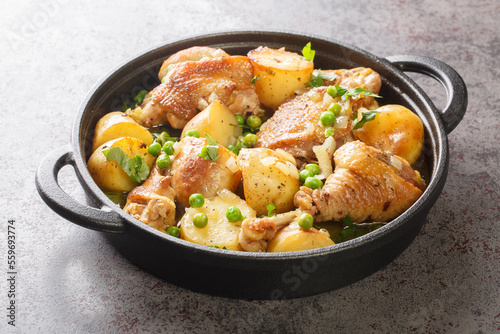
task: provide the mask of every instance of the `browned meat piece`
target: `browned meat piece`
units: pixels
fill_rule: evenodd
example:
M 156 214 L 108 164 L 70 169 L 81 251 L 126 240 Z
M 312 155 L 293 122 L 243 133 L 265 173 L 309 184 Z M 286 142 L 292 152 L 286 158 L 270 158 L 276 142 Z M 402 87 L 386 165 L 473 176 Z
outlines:
M 186 61 L 198 61 L 204 58 L 212 58 L 216 57 L 229 56 L 226 52 L 221 49 L 214 48 L 205 46 L 194 46 L 180 51 L 174 54 L 164 61 L 159 71 L 158 76 L 161 81 L 167 73 L 169 65 Z
M 236 166 L 236 155 L 220 144 L 217 153 L 221 156 L 215 161 L 202 159 L 199 154 L 207 143 L 205 138 L 186 137 L 180 142 L 179 152 L 174 158 L 171 168 L 172 181 L 171 183 L 176 193 L 176 201 L 181 205 L 185 207 L 189 207 L 189 197 L 194 193 L 199 193 L 208 198 L 216 196 L 218 191 L 222 189 L 227 189 L 234 193 L 240 181 L 242 173 Z
M 144 105 L 140 114 L 135 119 L 146 126 L 151 126 L 169 123 L 175 128 L 182 128 L 191 118 L 208 105 L 211 100 L 218 99 L 230 107 L 234 101 L 238 101 L 237 94 L 242 93 L 247 97 L 250 92 L 256 96 L 252 83 L 253 73 L 252 65 L 246 56 L 230 56 L 204 59 L 197 61 L 187 61 L 173 64 L 169 70 L 163 83 L 151 91 L 151 100 Z M 261 110 L 251 110 L 252 104 L 243 104 L 239 110 L 231 110 L 235 113 L 259 113 Z
M 294 202 L 297 207 L 314 215 L 317 221 L 341 220 L 348 214 L 354 222 L 373 221 L 384 222 L 393 219 L 407 209 L 420 197 L 425 186 L 418 172 L 414 171 L 404 159 L 388 155 L 359 141 L 354 141 L 344 145 L 335 152 L 334 156 L 335 168 L 334 173 L 327 178 L 323 188 L 313 190 L 303 186 L 296 195 Z
M 312 149 L 313 146 L 320 145 L 325 141 L 325 127 L 321 125 L 320 118 L 322 113 L 327 110 L 328 106 L 324 102 L 324 96 L 328 87 L 317 87 L 303 94 L 294 97 L 282 104 L 270 119 L 263 124 L 257 134 L 258 140 L 256 147 L 266 147 L 272 149 L 282 149 L 288 152 L 297 158 L 314 159 L 315 155 Z M 334 137 L 336 139 L 342 138 L 351 132 L 352 128 L 352 109 L 348 107 L 344 116 L 346 123 L 345 128 L 339 128 L 335 130 Z
M 170 185 L 171 177 L 162 175 L 156 166 L 151 172 L 149 176 L 141 185 L 134 188 L 128 195 L 124 211 L 128 213 L 137 219 L 154 228 L 161 231 L 165 231 L 168 226 L 175 225 L 175 205 L 174 201 L 175 193 Z
M 382 82 L 380 75 L 371 68 L 358 67 L 351 69 L 325 70 L 321 72 L 335 75 L 336 79 L 332 81 L 325 81 L 325 85 L 333 85 L 337 84 L 343 87 L 350 89 L 360 87 L 376 94 L 380 92 Z M 367 96 L 360 100 L 361 106 L 370 109 L 377 109 L 378 104 L 374 97 L 369 97 Z

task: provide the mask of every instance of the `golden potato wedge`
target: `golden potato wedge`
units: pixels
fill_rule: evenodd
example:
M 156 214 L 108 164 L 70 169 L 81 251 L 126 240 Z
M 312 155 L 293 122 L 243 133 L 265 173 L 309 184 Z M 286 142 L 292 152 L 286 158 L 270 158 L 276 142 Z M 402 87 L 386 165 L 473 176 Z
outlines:
M 135 122 L 131 117 L 120 111 L 116 111 L 104 115 L 97 123 L 95 127 L 93 140 L 92 151 L 94 151 L 103 144 L 111 140 L 123 137 L 133 137 L 143 141 L 146 145 L 150 145 L 153 141 L 153 138 L 150 132 L 144 127 Z
M 236 155 L 223 146 L 218 145 L 217 153 L 220 155 L 216 161 L 206 160 L 200 156 L 201 151 L 207 144 L 206 138 L 185 137 L 180 143 L 178 151 L 173 160 L 171 167 L 171 184 L 176 192 L 176 201 L 185 207 L 189 206 L 189 196 L 195 193 L 199 193 L 206 197 L 213 197 L 222 189 L 227 189 L 234 192 L 241 180 L 241 173 L 236 162 Z
M 252 149 L 242 149 L 238 157 L 238 164 L 242 172 L 244 195 L 247 202 L 259 215 L 267 214 L 267 205 L 272 204 L 276 206 L 275 213 L 280 213 L 292 210 L 294 208 L 293 199 L 300 186 L 299 175 L 293 157 L 289 156 L 284 153 L 265 148 L 254 148 Z
M 99 187 L 104 190 L 115 191 L 129 191 L 139 184 L 132 181 L 129 177 L 115 161 L 108 161 L 102 151 L 114 147 L 120 147 L 129 158 L 131 158 L 137 155 L 144 157 L 145 161 L 150 169 L 155 161 L 155 157 L 148 153 L 147 146 L 144 142 L 136 138 L 128 137 L 123 137 L 105 143 L 95 150 L 87 162 L 87 166 L 92 177 Z
M 286 252 L 306 250 L 324 247 L 334 245 L 334 243 L 330 237 L 329 233 L 325 230 L 317 230 L 315 227 L 308 230 L 304 230 L 299 227 L 296 221 L 295 221 L 277 232 L 274 238 L 269 241 L 267 251 L 270 252 Z
M 184 138 L 189 130 L 196 129 L 199 131 L 201 137 L 204 137 L 204 133 L 208 133 L 213 138 L 222 146 L 227 147 L 233 138 L 238 138 L 242 133 L 241 127 L 236 126 L 238 122 L 235 116 L 221 100 L 213 100 L 209 106 L 199 113 L 188 122 L 182 131 L 181 138 Z
M 422 151 L 424 140 L 424 128 L 422 122 L 419 117 L 410 110 L 403 106 L 399 105 L 385 105 L 377 109 L 380 113 L 375 116 L 374 120 L 367 122 L 359 129 L 353 131 L 354 135 L 360 140 L 368 145 L 401 157 L 411 164 L 417 161 Z
M 231 250 L 242 250 L 238 240 L 238 235 L 241 228 L 241 221 L 234 223 L 228 221 L 226 217 L 226 212 L 230 206 L 238 207 L 241 211 L 242 215 L 248 218 L 255 218 L 255 211 L 248 206 L 246 202 L 230 191 L 223 188 L 216 197 L 205 199 L 205 204 L 200 208 L 196 209 L 192 208 L 188 208 L 180 221 L 180 238 L 199 244 L 209 246 L 214 246 Z M 207 215 L 208 221 L 207 226 L 200 228 L 193 226 L 193 216 L 198 213 L 203 213 Z
M 250 51 L 248 55 L 254 67 L 254 77 L 259 78 L 255 83 L 255 88 L 261 103 L 268 107 L 275 109 L 287 99 L 295 94 L 295 90 L 306 87 L 305 83 L 309 82 L 311 74 L 314 69 L 314 63 L 308 60 L 296 53 L 285 51 L 284 48 L 278 49 L 273 49 L 266 47 L 260 47 Z

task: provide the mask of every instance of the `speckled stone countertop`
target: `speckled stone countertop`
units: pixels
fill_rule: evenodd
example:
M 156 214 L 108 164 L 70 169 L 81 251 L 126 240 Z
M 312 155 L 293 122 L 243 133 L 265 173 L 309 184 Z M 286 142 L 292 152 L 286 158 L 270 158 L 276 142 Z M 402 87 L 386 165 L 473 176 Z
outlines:
M 2 6 L 0 62 L 1 119 L 0 123 L 2 180 L 0 188 L 1 217 L 0 250 L 0 333 L 495 333 L 500 331 L 500 144 L 500 44 L 499 3 L 494 0 L 348 2 L 312 0 L 299 2 L 265 0 L 251 1 L 117 1 L 19 0 Z M 68 143 L 75 114 L 88 91 L 105 73 L 119 63 L 153 46 L 186 36 L 230 29 L 266 29 L 302 32 L 347 42 L 381 57 L 400 54 L 426 55 L 444 61 L 459 72 L 467 84 L 469 95 L 468 111 L 458 127 L 449 135 L 450 165 L 447 182 L 441 195 L 430 212 L 421 233 L 404 253 L 388 266 L 361 281 L 338 290 L 310 297 L 283 301 L 261 301 L 228 299 L 196 293 L 165 282 L 138 268 L 120 255 L 100 233 L 72 224 L 49 209 L 36 192 L 34 179 L 38 164 L 49 151 Z M 9 325 L 8 230 L 9 221 L 14 221 L 16 234 L 15 327 Z M 71 167 L 66 166 L 59 174 L 60 184 L 76 200 L 84 202 L 84 194 Z M 413 76 L 440 108 L 444 103 L 444 89 L 430 78 Z

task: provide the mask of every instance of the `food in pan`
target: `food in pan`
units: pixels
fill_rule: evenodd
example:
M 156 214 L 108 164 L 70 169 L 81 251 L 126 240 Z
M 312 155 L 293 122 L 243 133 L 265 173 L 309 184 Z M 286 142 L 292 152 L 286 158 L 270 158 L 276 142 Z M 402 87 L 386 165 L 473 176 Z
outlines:
M 133 107 L 111 112 L 98 121 L 94 131 L 93 152 L 88 161 L 88 168 L 96 183 L 129 214 L 155 229 L 197 244 L 231 250 L 258 252 L 289 252 L 324 247 L 360 236 L 391 221 L 411 206 L 425 190 L 425 184 L 416 164 L 421 158 L 424 136 L 423 124 L 415 113 L 400 105 L 379 105 L 382 81 L 379 74 L 369 68 L 339 69 L 319 69 L 314 66 L 314 51 L 308 43 L 300 53 L 263 46 L 249 51 L 247 55 L 229 55 L 224 50 L 203 46 L 182 50 L 166 59 L 159 72 L 160 84 L 150 92 L 144 91 L 137 96 Z

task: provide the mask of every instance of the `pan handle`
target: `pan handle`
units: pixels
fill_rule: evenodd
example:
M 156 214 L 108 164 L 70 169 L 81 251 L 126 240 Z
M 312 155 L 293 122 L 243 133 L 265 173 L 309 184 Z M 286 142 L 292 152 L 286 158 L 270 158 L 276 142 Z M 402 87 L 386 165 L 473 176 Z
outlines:
M 462 119 L 467 109 L 468 99 L 467 89 L 465 83 L 460 75 L 450 66 L 440 61 L 430 57 L 415 55 L 397 55 L 385 58 L 402 71 L 414 72 L 424 74 L 432 77 L 439 81 L 445 89 L 447 94 L 447 103 L 443 110 L 440 111 L 445 132 L 448 134 L 452 132 Z
M 66 165 L 72 165 L 75 169 L 74 153 L 70 144 L 57 148 L 46 156 L 41 162 L 37 170 L 35 182 L 37 190 L 41 197 L 50 208 L 58 214 L 63 217 L 74 223 L 87 228 L 104 232 L 108 232 L 121 233 L 125 232 L 125 226 L 122 219 L 118 213 L 95 208 L 81 204 L 63 191 L 58 182 L 58 174 L 62 167 Z

